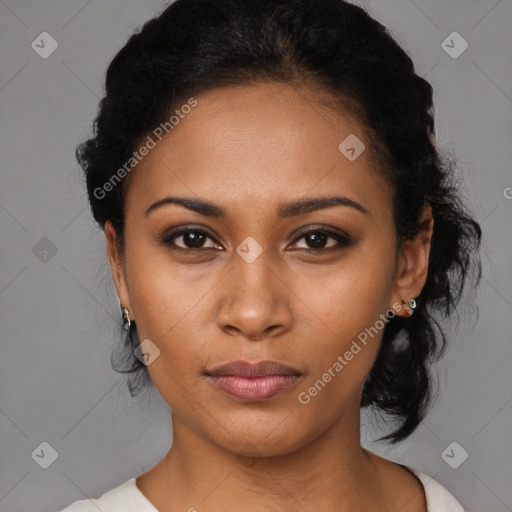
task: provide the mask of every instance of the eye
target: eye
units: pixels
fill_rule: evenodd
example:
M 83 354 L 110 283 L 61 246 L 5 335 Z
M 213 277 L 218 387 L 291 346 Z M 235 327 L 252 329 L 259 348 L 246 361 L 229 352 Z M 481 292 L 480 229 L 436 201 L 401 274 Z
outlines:
M 214 241 L 212 237 L 205 231 L 200 229 L 185 228 L 181 228 L 165 235 L 160 241 L 163 244 L 169 246 L 173 249 L 186 250 L 200 250 L 204 248 L 209 249 L 219 247 L 215 243 L 209 247 L 205 247 L 204 244 L 207 239 Z M 175 244 L 175 240 L 182 239 L 182 245 Z
M 309 246 L 310 247 L 299 247 L 299 249 L 303 249 L 307 251 L 316 252 L 324 252 L 328 250 L 335 250 L 344 247 L 352 246 L 352 240 L 347 236 L 337 232 L 319 229 L 316 229 L 311 229 L 302 233 L 300 237 L 297 238 L 295 243 L 299 240 L 304 239 Z M 338 242 L 338 247 L 334 244 L 326 248 L 327 242 L 330 238 Z
M 164 236 L 160 241 L 164 245 L 168 246 L 172 249 L 189 251 L 218 248 L 219 246 L 206 230 L 185 227 L 172 231 Z M 348 236 L 337 232 L 316 228 L 304 232 L 295 240 L 294 245 L 303 238 L 310 247 L 297 247 L 300 249 L 313 252 L 323 252 L 353 245 L 352 240 Z M 327 247 L 327 241 L 331 239 L 338 242 Z M 209 238 L 214 245 L 206 246 L 204 245 Z M 175 242 L 181 238 L 181 245 Z

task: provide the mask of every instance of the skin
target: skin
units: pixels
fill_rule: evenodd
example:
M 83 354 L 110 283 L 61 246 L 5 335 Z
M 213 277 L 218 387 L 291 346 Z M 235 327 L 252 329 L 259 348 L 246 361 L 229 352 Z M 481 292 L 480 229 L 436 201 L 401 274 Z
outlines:
M 433 222 L 430 209 L 425 209 L 426 229 L 398 252 L 391 209 L 393 193 L 373 161 L 364 126 L 354 117 L 336 114 L 313 88 L 269 83 L 252 86 L 233 86 L 212 90 L 197 97 L 198 104 L 142 161 L 131 176 L 126 197 L 125 254 L 119 254 L 112 224 L 105 224 L 108 255 L 118 296 L 136 322 L 140 340 L 149 339 L 161 352 L 148 366 L 153 383 L 173 412 L 173 445 L 162 461 L 135 480 L 138 487 L 159 511 L 287 511 L 308 510 L 426 512 L 423 486 L 411 472 L 360 447 L 360 404 L 362 387 L 376 357 L 383 329 L 307 404 L 299 403 L 298 394 L 308 390 L 350 347 L 353 340 L 399 302 L 419 295 L 426 281 Z M 216 365 L 242 359 L 253 362 L 269 358 L 299 369 L 302 375 L 292 387 L 267 401 L 251 403 L 232 397 L 212 385 L 202 373 Z M 345 196 L 364 206 L 368 215 L 343 204 L 282 219 L 276 214 L 279 203 L 331 195 Z M 210 201 L 227 211 L 224 219 L 209 217 L 171 203 L 144 215 L 148 206 L 167 196 L 183 196 Z M 183 225 L 208 232 L 195 256 L 190 236 L 178 236 L 173 242 L 185 250 L 174 250 L 160 242 L 167 231 Z M 355 243 L 345 247 L 330 235 L 320 247 L 302 234 L 305 228 L 344 230 Z M 349 161 L 337 147 L 350 134 L 355 134 L 367 147 L 355 161 Z M 235 251 L 250 236 L 262 247 L 262 253 L 250 264 Z M 395 314 L 406 316 L 405 308 Z

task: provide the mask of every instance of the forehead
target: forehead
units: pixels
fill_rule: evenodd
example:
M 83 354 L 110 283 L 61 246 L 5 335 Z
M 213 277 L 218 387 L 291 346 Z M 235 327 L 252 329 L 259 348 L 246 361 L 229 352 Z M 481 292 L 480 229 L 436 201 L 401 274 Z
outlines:
M 312 89 L 276 83 L 245 86 L 232 86 L 214 89 L 196 97 L 197 104 L 187 115 L 182 114 L 178 123 L 137 166 L 132 175 L 125 206 L 140 211 L 167 194 L 203 198 L 220 205 L 234 214 L 238 208 L 245 208 L 249 205 L 272 208 L 280 202 L 309 196 L 341 194 L 367 204 L 375 210 L 389 208 L 390 192 L 374 158 L 374 152 L 364 126 L 355 116 L 340 115 L 326 105 L 326 97 Z M 346 147 L 355 145 L 356 152 L 363 151 L 354 159 L 347 158 Z

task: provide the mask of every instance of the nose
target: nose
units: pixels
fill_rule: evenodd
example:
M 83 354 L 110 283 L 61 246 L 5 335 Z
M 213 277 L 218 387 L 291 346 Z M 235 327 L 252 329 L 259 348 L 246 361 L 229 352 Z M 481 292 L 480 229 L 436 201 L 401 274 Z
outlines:
M 221 303 L 218 312 L 217 326 L 229 335 L 243 337 L 251 341 L 260 341 L 283 334 L 291 329 L 293 318 L 290 306 L 290 290 L 279 276 L 276 268 L 271 268 L 269 259 L 264 256 L 265 251 L 254 261 L 249 263 L 236 254 L 234 264 L 223 282 L 220 299 Z

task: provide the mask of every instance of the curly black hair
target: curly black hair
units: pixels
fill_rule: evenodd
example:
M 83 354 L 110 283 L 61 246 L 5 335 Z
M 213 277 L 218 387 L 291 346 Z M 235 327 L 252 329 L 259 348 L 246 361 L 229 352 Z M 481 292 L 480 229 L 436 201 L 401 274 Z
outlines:
M 110 221 L 116 232 L 119 250 L 123 255 L 124 199 L 129 180 L 123 172 L 122 186 L 106 189 L 105 185 L 133 155 L 139 144 L 181 104 L 196 95 L 224 85 L 275 82 L 314 86 L 327 93 L 339 110 L 356 114 L 367 129 L 383 173 L 394 189 L 393 213 L 399 247 L 422 231 L 421 212 L 424 206 L 431 206 L 434 222 L 427 281 L 417 301 L 419 305 L 414 315 L 406 318 L 396 316 L 387 323 L 378 355 L 364 386 L 361 406 L 380 410 L 401 422 L 395 430 L 380 439 L 395 443 L 408 437 L 423 419 L 433 398 L 434 381 L 430 366 L 443 355 L 447 339 L 438 321 L 454 312 L 463 292 L 466 278 L 473 269 L 477 286 L 481 277 L 480 247 L 481 229 L 463 203 L 455 174 L 455 159 L 442 156 L 434 142 L 433 89 L 429 82 L 416 74 L 413 62 L 384 26 L 375 20 L 361 7 L 339 0 L 177 0 L 133 34 L 109 65 L 106 76 L 106 90 L 94 122 L 94 136 L 77 147 L 76 156 L 85 174 L 90 204 L 94 218 L 103 230 L 106 221 Z M 132 352 L 138 341 L 133 321 L 122 350 L 131 362 L 129 369 L 118 369 L 112 358 L 112 367 L 118 371 L 135 373 L 128 386 L 133 397 L 150 381 L 148 369 Z

